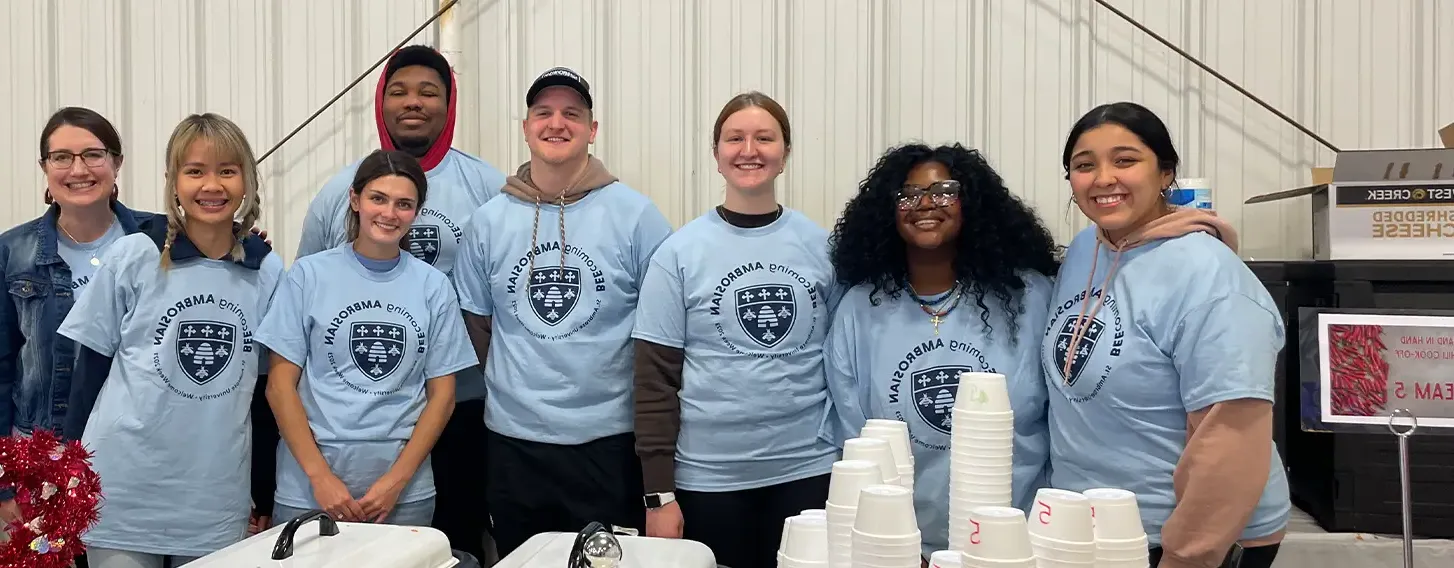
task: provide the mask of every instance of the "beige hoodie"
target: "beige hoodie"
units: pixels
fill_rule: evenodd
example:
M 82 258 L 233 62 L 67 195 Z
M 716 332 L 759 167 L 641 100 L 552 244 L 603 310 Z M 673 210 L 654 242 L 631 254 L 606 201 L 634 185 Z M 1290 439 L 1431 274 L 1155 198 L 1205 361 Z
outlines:
M 1173 475 L 1176 506 L 1162 529 L 1163 558 L 1158 568 L 1217 568 L 1250 519 L 1264 491 L 1271 463 L 1272 405 L 1260 400 L 1242 399 L 1219 403 L 1188 414 L 1187 443 Z M 1174 238 L 1194 232 L 1207 232 L 1236 252 L 1238 243 L 1234 228 L 1212 212 L 1180 207 L 1117 242 L 1110 241 L 1103 231 L 1097 231 L 1097 243 L 1085 293 L 1090 294 L 1101 245 L 1116 253 L 1101 287 L 1109 287 L 1124 252 L 1157 240 Z M 1101 305 L 1101 297 L 1082 308 L 1082 325 L 1073 330 L 1070 350 L 1074 350 Z M 1273 535 L 1241 543 L 1245 548 L 1281 542 L 1282 531 Z
M 535 204 L 531 243 L 527 253 L 529 260 L 529 273 L 534 271 L 535 255 L 530 253 L 537 248 L 541 207 L 547 203 L 553 203 L 559 208 L 560 262 L 563 269 L 566 253 L 566 206 L 580 200 L 590 192 L 599 189 L 616 182 L 618 178 L 609 172 L 601 161 L 590 155 L 584 168 L 572 183 L 559 193 L 551 195 L 537 187 L 531 179 L 531 163 L 527 162 L 519 166 L 515 175 L 507 178 L 503 191 L 518 198 Z

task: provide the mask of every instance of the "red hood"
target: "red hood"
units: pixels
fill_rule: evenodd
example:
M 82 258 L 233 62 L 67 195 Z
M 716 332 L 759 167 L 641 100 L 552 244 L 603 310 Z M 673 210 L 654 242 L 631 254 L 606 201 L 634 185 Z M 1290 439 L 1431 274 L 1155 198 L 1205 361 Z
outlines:
M 446 122 L 443 129 L 424 156 L 419 159 L 424 171 L 429 171 L 440 164 L 451 148 L 453 134 L 455 129 L 456 109 L 456 102 L 458 98 L 458 86 L 455 75 L 451 68 L 449 77 L 445 78 L 450 84 L 447 106 Z M 387 129 L 383 112 L 383 103 L 388 77 L 388 64 L 386 63 L 376 88 L 375 105 L 375 119 L 381 148 L 385 150 L 393 150 L 397 149 Z

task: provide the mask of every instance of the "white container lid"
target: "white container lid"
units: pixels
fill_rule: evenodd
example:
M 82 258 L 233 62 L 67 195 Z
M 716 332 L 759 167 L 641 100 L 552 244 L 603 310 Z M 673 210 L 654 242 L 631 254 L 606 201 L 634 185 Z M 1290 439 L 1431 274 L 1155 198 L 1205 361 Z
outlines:
M 1207 178 L 1181 178 L 1176 180 L 1175 184 L 1175 188 L 1186 189 L 1211 189 L 1210 180 Z
M 450 568 L 458 564 L 452 553 L 447 537 L 434 528 L 365 523 L 338 522 L 338 535 L 320 536 L 318 521 L 311 521 L 300 526 L 295 534 L 293 556 L 280 561 L 271 559 L 275 542 L 286 525 L 280 525 L 188 564 L 189 568 L 285 567 L 338 568 Z

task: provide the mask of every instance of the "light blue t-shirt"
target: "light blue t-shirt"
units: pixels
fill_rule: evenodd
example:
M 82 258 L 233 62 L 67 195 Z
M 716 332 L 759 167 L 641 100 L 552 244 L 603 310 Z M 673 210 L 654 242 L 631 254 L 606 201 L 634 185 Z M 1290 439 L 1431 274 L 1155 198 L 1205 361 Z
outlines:
M 505 176 L 493 166 L 474 156 L 456 149 L 450 149 L 441 162 L 426 173 L 428 192 L 409 233 L 411 254 L 452 277 L 460 244 L 464 237 L 464 227 L 470 216 L 478 207 L 497 196 L 505 184 Z M 348 194 L 360 160 L 342 169 L 328 181 L 310 203 L 304 222 L 297 259 L 345 244 L 349 209 Z M 468 369 L 456 377 L 456 399 L 460 401 L 474 400 L 484 397 L 484 384 L 479 369 Z
M 76 243 L 62 231 L 57 230 L 57 252 L 70 268 L 72 279 L 72 289 L 73 297 L 80 295 L 95 273 L 106 248 L 126 234 L 120 223 L 115 221 L 113 216 L 113 220 L 106 232 L 99 238 L 87 243 Z
M 1012 315 L 994 295 L 985 296 L 991 329 L 986 329 L 972 294 L 965 289 L 957 306 L 941 321 L 937 336 L 930 318 L 906 290 L 894 298 L 883 292 L 876 294 L 881 304 L 873 306 L 870 297 L 871 285 L 857 285 L 846 293 L 835 315 L 826 359 L 839 440 L 857 437 L 869 417 L 907 422 L 915 465 L 915 503 L 925 554 L 948 547 L 951 417 L 961 372 L 992 372 L 1006 375 L 1014 417 L 1012 505 L 1026 510 L 1037 489 L 1046 486 L 1045 471 L 1049 449 L 1046 416 L 1046 394 L 1037 351 L 1052 287 L 1051 279 L 1038 273 L 1023 273 L 1026 288 L 1020 293 L 1021 313 Z M 925 299 L 935 301 L 946 297 L 942 295 Z M 1012 332 L 1011 319 L 1018 325 Z
M 559 206 L 539 204 L 539 225 L 534 224 L 537 205 L 506 194 L 483 205 L 470 220 L 455 277 L 462 308 L 474 314 L 493 317 L 490 352 L 484 365 L 488 386 L 486 426 L 500 435 L 542 443 L 572 445 L 633 431 L 633 357 L 631 336 L 640 288 L 653 252 L 672 231 L 668 221 L 647 197 L 617 181 L 565 206 L 565 245 L 561 241 Z
M 1082 231 L 1070 245 L 1059 274 L 1051 317 L 1044 331 L 1041 359 L 1050 393 L 1052 486 L 1077 491 L 1100 487 L 1118 488 L 1136 492 L 1145 530 L 1154 546 L 1160 543 L 1161 529 L 1175 505 L 1173 473 L 1187 442 L 1187 414 L 1221 401 L 1246 398 L 1274 401 L 1274 364 L 1284 340 L 1284 329 L 1274 303 L 1260 282 L 1231 249 L 1210 235 L 1200 232 L 1153 242 L 1124 252 L 1106 293 L 1107 275 L 1115 254 L 1102 245 L 1093 278 L 1088 274 L 1096 253 L 1095 226 Z M 1262 499 L 1241 538 L 1257 538 L 1271 535 L 1286 525 L 1290 509 L 1287 481 L 1276 448 L 1272 448 L 1270 475 Z M 1076 346 L 1068 379 L 1064 374 L 1066 352 L 1086 302 L 1102 298 L 1102 304 Z
M 373 484 L 391 468 L 412 435 L 427 402 L 425 382 L 478 364 L 466 331 L 453 287 L 444 274 L 407 254 L 391 271 L 372 271 L 357 259 L 349 242 L 335 248 L 297 260 L 281 284 L 256 338 L 274 353 L 305 369 L 298 388 L 314 439 L 333 473 L 347 486 L 354 498 L 362 498 Z M 309 479 L 284 441 L 277 446 L 277 479 L 275 502 L 298 509 L 318 508 Z M 435 491 L 430 459 L 426 459 L 400 495 L 398 503 L 409 503 L 432 498 Z
M 147 233 L 136 233 L 117 240 L 103 255 L 102 264 L 57 332 L 114 360 L 89 419 L 81 442 L 95 453 L 91 464 L 101 478 L 105 497 L 98 524 L 82 538 L 87 545 L 148 553 L 193 556 L 206 555 L 244 539 L 250 510 L 251 404 L 261 364 L 253 334 L 285 269 L 279 255 L 270 252 L 255 271 L 228 260 L 197 257 L 175 262 L 168 271 L 159 269 L 160 249 Z
M 675 475 L 677 488 L 694 491 L 733 491 L 774 485 L 830 473 L 839 451 L 832 441 L 820 438 L 829 404 L 823 373 L 823 349 L 837 288 L 827 250 L 827 232 L 802 214 L 786 209 L 774 223 L 758 228 L 735 227 L 713 210 L 691 222 L 667 239 L 654 255 L 642 288 L 633 337 L 684 351 Z

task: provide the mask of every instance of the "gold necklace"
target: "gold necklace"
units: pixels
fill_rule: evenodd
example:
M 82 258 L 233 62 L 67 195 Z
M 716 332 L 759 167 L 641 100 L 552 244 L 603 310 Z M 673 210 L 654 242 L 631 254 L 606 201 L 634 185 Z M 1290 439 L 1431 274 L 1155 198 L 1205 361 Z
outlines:
M 57 217 L 57 226 L 65 235 L 69 239 L 74 243 L 79 244 L 83 244 L 68 232 Z M 89 263 L 94 267 L 99 266 L 101 262 L 96 253 L 93 250 Z M 108 223 L 107 229 L 109 230 L 110 226 Z

